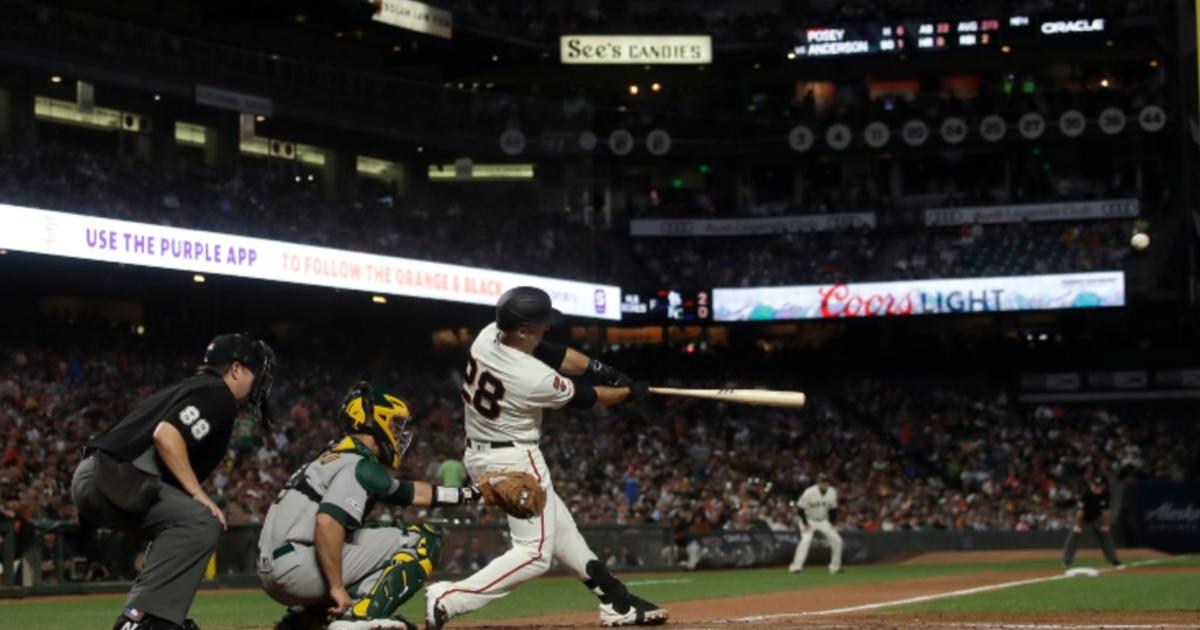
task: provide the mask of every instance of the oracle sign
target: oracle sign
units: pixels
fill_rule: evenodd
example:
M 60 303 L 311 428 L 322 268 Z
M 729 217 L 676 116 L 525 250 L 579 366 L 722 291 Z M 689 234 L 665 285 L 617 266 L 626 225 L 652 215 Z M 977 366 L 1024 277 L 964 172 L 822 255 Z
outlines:
M 1050 20 L 1042 23 L 1040 29 L 1043 34 L 1048 35 L 1079 33 L 1090 33 L 1101 32 L 1105 30 L 1105 21 L 1102 17 L 1093 19 L 1057 20 Z
M 1124 272 L 1116 271 L 1069 274 L 948 279 L 753 288 L 718 288 L 713 291 L 715 321 L 764 321 L 917 315 L 1107 307 L 1125 306 Z

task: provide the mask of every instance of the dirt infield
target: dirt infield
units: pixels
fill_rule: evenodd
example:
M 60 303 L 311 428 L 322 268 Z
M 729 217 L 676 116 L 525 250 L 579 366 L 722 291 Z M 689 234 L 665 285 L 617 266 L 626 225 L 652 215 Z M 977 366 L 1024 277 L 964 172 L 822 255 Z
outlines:
M 672 628 L 727 628 L 731 626 L 750 626 L 756 628 L 888 628 L 929 627 L 990 629 L 1054 630 L 1109 627 L 1138 628 L 1200 628 L 1200 615 L 1193 613 L 1168 613 L 1004 614 L 990 614 L 890 613 L 881 604 L 918 597 L 940 595 L 970 589 L 1057 576 L 1062 570 L 1009 570 L 921 579 L 834 586 L 770 594 L 674 603 L 670 605 Z M 574 613 L 511 620 L 471 622 L 470 618 L 456 619 L 453 625 L 478 630 L 489 628 L 561 628 L 594 627 L 597 623 L 597 613 Z M 904 564 L 931 564 L 1030 561 L 1056 559 L 1059 552 L 1052 550 L 1021 550 L 1014 551 L 943 554 L 927 554 L 907 559 Z M 1198 572 L 1195 567 L 1169 567 L 1147 566 L 1127 569 L 1130 574 L 1147 574 L 1183 571 Z M 1151 550 L 1123 550 L 1123 560 L 1134 561 L 1167 557 Z M 1091 552 L 1080 556 L 1089 559 Z
M 919 554 L 896 561 L 898 565 L 935 565 L 958 564 L 995 563 L 1030 561 L 1057 561 L 1062 559 L 1062 550 L 1052 549 L 1022 549 L 1020 550 L 997 550 L 964 552 L 960 551 L 932 552 Z M 1133 548 L 1120 550 L 1119 557 L 1124 562 L 1168 557 L 1168 555 L 1151 549 Z M 1077 561 L 1103 560 L 1103 555 L 1099 549 L 1082 549 L 1076 555 Z

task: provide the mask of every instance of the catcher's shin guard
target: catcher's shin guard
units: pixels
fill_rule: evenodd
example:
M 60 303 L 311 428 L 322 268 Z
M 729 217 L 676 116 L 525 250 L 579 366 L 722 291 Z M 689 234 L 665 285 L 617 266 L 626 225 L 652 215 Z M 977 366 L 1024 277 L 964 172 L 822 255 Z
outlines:
M 416 550 L 401 551 L 393 555 L 390 562 L 368 590 L 364 592 L 347 613 L 348 617 L 359 619 L 381 619 L 391 617 L 396 610 L 419 591 L 432 574 L 437 558 L 440 554 L 440 535 L 422 537 Z

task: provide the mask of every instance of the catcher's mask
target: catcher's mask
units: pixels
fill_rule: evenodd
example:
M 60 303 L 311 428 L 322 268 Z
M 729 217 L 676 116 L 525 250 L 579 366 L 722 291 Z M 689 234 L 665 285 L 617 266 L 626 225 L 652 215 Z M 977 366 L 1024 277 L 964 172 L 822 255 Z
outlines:
M 364 433 L 374 437 L 379 448 L 381 463 L 398 470 L 403 455 L 410 446 L 414 432 L 409 426 L 411 415 L 408 404 L 395 392 L 384 388 L 374 388 L 370 383 L 363 381 L 356 384 L 345 397 L 342 407 L 342 419 L 346 434 Z
M 262 421 L 269 427 L 270 421 L 268 400 L 273 383 L 275 363 L 275 354 L 272 348 L 262 340 L 256 339 L 246 333 L 222 334 L 214 338 L 207 347 L 199 372 L 221 376 L 217 371 L 218 367 L 237 361 L 254 373 L 254 381 L 246 405 L 259 410 Z

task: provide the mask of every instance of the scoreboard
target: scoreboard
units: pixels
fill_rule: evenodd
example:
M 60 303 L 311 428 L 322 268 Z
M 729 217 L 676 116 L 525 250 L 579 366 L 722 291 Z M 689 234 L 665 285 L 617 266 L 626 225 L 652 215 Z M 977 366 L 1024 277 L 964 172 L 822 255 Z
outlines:
M 622 320 L 628 322 L 662 323 L 671 322 L 698 322 L 711 320 L 711 289 L 700 290 L 661 289 L 662 290 L 639 293 L 625 293 L 621 304 Z
M 793 50 L 796 56 L 814 58 L 871 54 L 897 54 L 907 51 L 936 51 L 995 47 L 1009 41 L 1027 42 L 1032 39 L 1061 40 L 1073 35 L 1104 33 L 1108 25 L 1104 17 L 1092 16 L 1067 18 L 1041 17 L 1035 18 L 1025 15 L 951 19 L 909 20 L 891 23 L 872 22 L 849 24 L 804 26 L 795 30 L 797 43 Z

